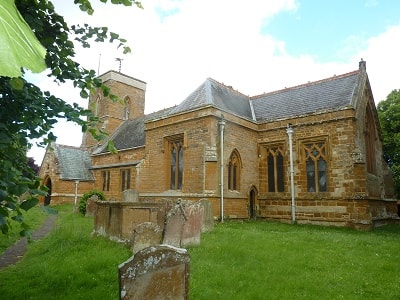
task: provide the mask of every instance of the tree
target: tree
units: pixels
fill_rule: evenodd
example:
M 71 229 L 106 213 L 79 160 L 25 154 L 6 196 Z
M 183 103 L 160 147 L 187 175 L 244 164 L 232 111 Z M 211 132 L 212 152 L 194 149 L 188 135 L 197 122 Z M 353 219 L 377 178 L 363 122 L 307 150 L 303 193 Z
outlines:
M 105 138 L 105 133 L 97 129 L 98 120 L 92 113 L 75 103 L 71 105 L 47 91 L 43 91 L 39 88 L 25 79 L 26 70 L 21 68 L 21 77 L 14 77 L 0 76 L 0 228 L 3 233 L 7 233 L 14 220 L 21 224 L 21 235 L 29 234 L 29 227 L 24 221 L 23 212 L 38 204 L 38 195 L 46 195 L 46 189 L 40 185 L 40 180 L 29 166 L 26 154 L 31 145 L 31 140 L 39 138 L 41 146 L 46 146 L 56 138 L 52 133 L 53 125 L 61 118 L 80 124 L 83 131 L 88 131 L 97 139 Z M 15 5 L 22 17 L 46 51 L 45 61 L 47 76 L 53 78 L 56 83 L 62 84 L 69 80 L 80 92 L 80 96 L 85 99 L 93 89 L 100 88 L 106 96 L 117 102 L 117 97 L 111 94 L 109 89 L 97 78 L 94 70 L 87 70 L 74 60 L 75 50 L 71 36 L 84 47 L 90 47 L 91 42 L 118 42 L 118 47 L 122 47 L 125 54 L 131 50 L 125 45 L 126 41 L 117 34 L 109 31 L 107 27 L 92 27 L 86 24 L 82 25 L 68 25 L 62 16 L 56 13 L 52 1 L 22 0 L 16 0 Z M 93 9 L 90 0 L 74 0 L 74 4 L 78 5 L 83 13 L 93 14 Z M 132 0 L 111 0 L 111 4 L 121 4 L 127 6 L 135 5 L 141 7 L 140 1 Z M 99 0 L 105 4 L 108 0 Z M 26 54 L 22 52 L 18 54 L 22 56 Z M 5 13 L 2 9 L 0 16 Z
M 387 99 L 378 103 L 377 108 L 380 124 L 382 129 L 383 141 L 383 155 L 386 162 L 387 162 L 393 173 L 395 192 L 399 200 L 400 196 L 400 90 L 393 90 L 387 97 Z

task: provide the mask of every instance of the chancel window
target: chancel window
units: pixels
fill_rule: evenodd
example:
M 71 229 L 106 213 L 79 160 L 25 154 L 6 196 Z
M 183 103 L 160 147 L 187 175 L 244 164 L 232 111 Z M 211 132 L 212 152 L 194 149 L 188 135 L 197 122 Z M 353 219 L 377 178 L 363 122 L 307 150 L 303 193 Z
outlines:
M 239 190 L 241 164 L 240 157 L 237 151 L 233 151 L 229 159 L 228 168 L 228 189 L 231 190 Z
M 123 169 L 125 170 L 121 170 L 121 190 L 123 191 L 129 189 L 130 189 L 130 180 L 131 174 L 130 169 Z
M 307 192 L 327 192 L 327 157 L 326 144 L 324 140 L 320 142 L 310 143 L 304 143 L 303 146 L 305 160 L 306 164 L 307 182 Z
M 177 140 L 175 141 L 171 141 L 169 142 L 170 148 L 170 189 L 173 190 L 180 190 L 182 189 L 183 181 L 183 162 L 184 164 L 183 156 L 183 141 L 181 140 Z
M 278 146 L 272 147 L 267 147 L 267 174 L 268 188 L 268 192 L 284 192 L 284 158 L 283 151 L 282 147 Z
M 102 190 L 105 191 L 109 191 L 110 187 L 110 171 L 103 171 L 102 174 Z

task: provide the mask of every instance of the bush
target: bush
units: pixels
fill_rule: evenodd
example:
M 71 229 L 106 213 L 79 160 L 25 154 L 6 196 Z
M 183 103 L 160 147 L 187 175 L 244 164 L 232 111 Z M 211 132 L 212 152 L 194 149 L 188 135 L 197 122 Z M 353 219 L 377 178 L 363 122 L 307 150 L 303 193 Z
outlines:
M 104 192 L 93 190 L 83 194 L 82 198 L 80 199 L 79 206 L 79 212 L 83 214 L 84 216 L 86 213 L 86 207 L 87 201 L 90 197 L 95 196 L 96 196 L 100 199 L 98 200 L 105 201 L 106 199 Z

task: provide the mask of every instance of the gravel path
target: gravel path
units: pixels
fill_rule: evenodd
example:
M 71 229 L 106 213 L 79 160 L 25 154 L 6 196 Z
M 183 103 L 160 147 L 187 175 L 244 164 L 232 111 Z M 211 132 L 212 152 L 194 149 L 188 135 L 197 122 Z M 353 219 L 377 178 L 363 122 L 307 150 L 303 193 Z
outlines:
M 23 257 L 27 249 L 27 237 L 21 239 L 15 244 L 6 249 L 6 250 L 0 257 L 0 269 L 4 268 L 17 262 Z M 38 240 L 42 238 L 52 230 L 55 224 L 55 219 L 56 221 L 57 215 L 49 215 L 40 228 L 36 230 L 32 233 L 32 240 Z

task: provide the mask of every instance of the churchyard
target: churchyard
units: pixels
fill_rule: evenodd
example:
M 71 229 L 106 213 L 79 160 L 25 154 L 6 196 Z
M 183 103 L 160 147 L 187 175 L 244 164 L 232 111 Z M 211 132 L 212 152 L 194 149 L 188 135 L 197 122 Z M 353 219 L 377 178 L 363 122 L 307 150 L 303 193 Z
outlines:
M 189 295 L 192 299 L 400 299 L 400 225 L 395 225 L 377 228 L 372 231 L 357 231 L 346 228 L 337 228 L 284 224 L 264 221 L 238 222 L 227 221 L 222 224 L 216 224 L 213 230 L 201 234 L 200 245 L 186 247 L 190 258 Z M 59 210 L 57 224 L 51 233 L 41 240 L 31 243 L 24 258 L 15 265 L 0 270 L 0 295 L 6 299 L 119 299 L 118 266 L 132 258 L 132 250 L 124 244 L 112 241 L 107 237 L 93 237 L 94 218 L 72 213 L 72 205 L 55 206 Z M 37 206 L 32 213 L 31 220 L 42 220 L 46 217 Z M 1 252 L 13 240 L 0 235 Z

